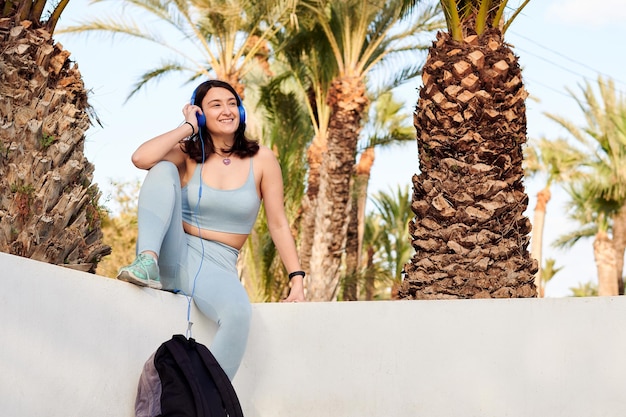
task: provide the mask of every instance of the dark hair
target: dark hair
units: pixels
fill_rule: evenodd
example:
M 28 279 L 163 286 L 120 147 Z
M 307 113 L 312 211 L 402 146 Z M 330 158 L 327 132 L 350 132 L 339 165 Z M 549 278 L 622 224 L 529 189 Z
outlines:
M 216 149 L 209 131 L 205 126 L 199 126 L 200 131 L 199 133 L 204 145 L 198 140 L 189 140 L 182 143 L 182 150 L 198 163 L 208 158 L 211 154 L 216 153 Z M 223 149 L 217 150 L 218 152 L 231 153 L 240 157 L 250 157 L 255 155 L 259 149 L 259 143 L 246 137 L 245 133 L 246 123 L 241 121 L 235 133 L 235 141 L 230 149 Z M 242 106 L 241 99 L 233 87 L 229 84 L 220 80 L 208 80 L 199 85 L 195 90 L 193 95 L 194 99 L 192 104 L 202 107 L 201 104 L 208 91 L 212 88 L 218 87 L 226 89 L 232 93 L 236 99 L 238 107 Z M 204 149 L 204 157 L 202 153 Z

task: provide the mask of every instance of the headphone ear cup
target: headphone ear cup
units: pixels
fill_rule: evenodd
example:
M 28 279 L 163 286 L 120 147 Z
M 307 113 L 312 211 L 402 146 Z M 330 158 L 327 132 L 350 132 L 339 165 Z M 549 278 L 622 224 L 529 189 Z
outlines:
M 241 104 L 238 107 L 240 119 L 240 123 L 245 123 L 246 119 L 246 114 L 244 106 Z M 239 101 L 241 102 L 241 100 Z
M 202 113 L 196 113 L 197 120 L 199 129 L 206 125 L 206 116 Z M 190 104 L 194 106 L 197 88 L 196 88 L 193 93 L 190 100 Z
M 198 128 L 200 129 L 206 125 L 206 118 L 204 114 L 202 113 L 197 113 L 196 115 L 198 123 Z

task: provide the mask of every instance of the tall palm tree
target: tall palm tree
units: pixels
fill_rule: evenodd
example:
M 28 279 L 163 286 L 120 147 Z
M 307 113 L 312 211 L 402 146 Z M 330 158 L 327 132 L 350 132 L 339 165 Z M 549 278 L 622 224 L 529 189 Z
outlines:
M 617 265 L 619 256 L 610 237 L 612 216 L 620 209 L 619 204 L 613 200 L 608 200 L 597 194 L 594 176 L 586 176 L 566 189 L 571 197 L 568 206 L 568 216 L 580 225 L 579 229 L 561 236 L 555 241 L 554 246 L 566 248 L 571 247 L 581 239 L 593 237 L 593 249 L 597 272 L 598 284 L 598 296 L 613 296 L 618 294 Z
M 284 180 L 284 197 L 287 216 L 290 221 L 294 238 L 297 234 L 300 205 L 303 197 L 306 169 L 306 146 L 313 134 L 313 129 L 306 110 L 302 105 L 302 100 L 296 88 L 289 90 L 282 80 L 276 79 L 261 88 L 260 104 L 265 111 L 266 116 L 264 125 L 265 129 L 263 136 L 268 139 L 267 143 L 277 155 Z M 277 301 L 287 296 L 289 282 L 286 272 L 273 244 L 264 218 L 265 213 L 263 209 L 255 225 L 254 232 L 246 242 L 246 250 L 242 252 L 245 259 L 245 272 L 242 276 L 250 282 L 244 282 L 252 299 L 259 301 Z
M 402 1 L 360 0 L 329 1 L 325 0 L 303 0 L 301 4 L 302 10 L 312 16 L 316 27 L 323 35 L 319 42 L 327 44 L 332 61 L 329 65 L 336 67 L 336 75 L 331 81 L 327 94 L 327 101 L 330 111 L 325 150 L 319 170 L 319 188 L 316 195 L 315 207 L 310 207 L 307 215 L 314 217 L 313 239 L 308 262 L 310 277 L 307 281 L 307 298 L 317 301 L 333 300 L 336 296 L 346 241 L 351 188 L 361 121 L 368 107 L 366 82 L 369 73 L 387 63 L 398 64 L 394 59 L 403 57 L 409 52 L 424 47 L 417 35 L 438 27 L 436 7 L 424 8 L 418 18 L 406 25 L 400 25 L 402 18 Z M 411 61 L 409 65 L 397 70 L 391 78 L 410 79 L 418 73 L 420 66 Z
M 415 256 L 405 266 L 406 275 L 399 296 L 409 299 L 535 297 L 534 275 L 538 267 L 528 251 L 531 223 L 524 215 L 528 200 L 523 183 L 523 147 L 526 142 L 526 115 L 525 100 L 528 95 L 524 87 L 518 59 L 504 39 L 504 34 L 512 21 L 529 1 L 525 1 L 506 19 L 507 0 L 441 0 L 448 31 L 439 33 L 429 52 L 422 76 L 424 85 L 420 91 L 415 120 L 419 153 L 420 174 L 413 177 L 412 209 L 415 215 L 409 226 Z M 411 8 L 416 2 L 407 0 L 406 6 Z
M 583 147 L 586 156 L 584 166 L 588 175 L 583 179 L 586 192 L 595 200 L 605 202 L 604 206 L 616 206 L 620 209 L 609 212 L 612 237 L 606 237 L 614 245 L 616 261 L 615 279 L 619 295 L 624 293 L 622 276 L 626 246 L 626 174 L 623 167 L 626 166 L 626 99 L 618 93 L 612 80 L 605 80 L 599 76 L 597 83 L 598 97 L 592 85 L 588 81 L 582 88 L 582 98 L 570 91 L 571 95 L 577 102 L 585 117 L 585 125 L 581 127 L 564 117 L 549 113 L 547 116 L 566 129 L 579 145 Z M 608 294 L 601 286 L 598 291 L 604 295 Z
M 0 191 L 0 251 L 94 273 L 101 258 L 112 250 L 102 243 L 100 193 L 96 184 L 92 184 L 94 166 L 86 160 L 83 152 L 85 133 L 91 124 L 90 115 L 94 116 L 88 103 L 87 94 L 78 67 L 69 60 L 70 52 L 54 41 L 53 36 L 58 21 L 68 1 L 55 2 L 22 0 L 9 1 L 1 0 L 0 5 L 0 71 L 2 75 L 0 109 Z
M 337 67 L 332 60 L 332 52 L 321 31 L 315 27 L 313 17 L 299 13 L 299 25 L 294 29 L 278 33 L 275 39 L 275 49 L 277 53 L 277 61 L 286 63 L 285 72 L 275 78 L 284 82 L 292 81 L 301 91 L 314 134 L 307 146 L 306 156 L 307 168 L 306 192 L 303 198 L 298 221 L 299 237 L 299 252 L 302 268 L 306 271 L 310 271 L 310 260 L 314 236 L 315 216 L 322 158 L 327 149 L 327 135 L 331 109 L 327 100 L 328 91 L 332 80 L 337 74 Z M 315 44 L 315 48 L 310 47 Z
M 362 141 L 364 148 L 359 154 L 359 158 L 355 168 L 353 188 L 351 195 L 351 208 L 346 245 L 345 273 L 343 287 L 342 300 L 357 300 L 357 283 L 358 271 L 362 269 L 363 239 L 366 215 L 365 211 L 371 170 L 375 160 L 375 149 L 393 146 L 403 142 L 414 140 L 413 126 L 407 125 L 407 119 L 402 110 L 403 105 L 394 99 L 392 90 L 375 94 L 368 113 L 367 122 L 363 131 L 365 137 Z M 399 227 L 403 230 L 407 228 L 406 223 Z
M 579 168 L 587 158 L 586 154 L 579 149 L 572 147 L 566 139 L 549 140 L 544 137 L 531 142 L 526 151 L 524 164 L 527 176 L 531 177 L 542 173 L 545 177 L 545 186 L 537 193 L 537 202 L 535 207 L 531 245 L 531 256 L 538 261 L 539 267 L 535 276 L 535 284 L 539 297 L 543 297 L 545 280 L 542 273 L 542 267 L 543 261 L 542 256 L 544 225 L 546 215 L 547 205 L 551 197 L 551 185 L 556 184 L 564 184 L 581 175 Z
M 268 41 L 292 19 L 297 0 L 269 0 L 252 2 L 245 0 L 198 0 L 163 2 L 148 0 L 126 0 L 122 2 L 126 7 L 116 16 L 101 17 L 64 29 L 63 33 L 99 33 L 112 36 L 120 35 L 153 43 L 170 51 L 171 55 L 162 61 L 159 67 L 149 69 L 142 75 L 129 96 L 133 95 L 150 82 L 172 73 L 185 73 L 191 81 L 199 77 L 213 77 L 229 82 L 243 98 L 245 91 L 242 80 L 261 63 L 265 69 Z M 136 12 L 138 16 L 143 13 L 154 17 L 159 26 L 155 29 L 154 22 L 143 18 L 144 25 L 139 25 L 130 16 Z M 170 30 L 181 36 L 163 36 L 163 29 Z M 108 0 L 94 0 L 94 3 L 103 3 Z

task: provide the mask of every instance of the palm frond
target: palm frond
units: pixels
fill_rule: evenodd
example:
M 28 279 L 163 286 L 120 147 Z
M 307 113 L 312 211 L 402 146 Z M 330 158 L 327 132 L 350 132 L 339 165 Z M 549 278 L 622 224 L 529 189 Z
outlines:
M 123 36 L 149 42 L 168 50 L 181 61 L 180 70 L 192 72 L 190 78 L 194 78 L 199 74 L 209 75 L 209 67 L 216 77 L 237 83 L 256 67 L 257 54 L 264 48 L 269 40 L 289 23 L 297 0 L 254 1 L 235 0 L 226 2 L 218 0 L 196 0 L 190 1 L 178 0 L 166 2 L 159 0 L 123 0 L 115 3 L 123 5 L 122 13 L 107 17 L 100 17 L 63 29 L 63 33 L 84 34 L 96 33 L 108 35 L 112 37 Z M 107 0 L 95 0 L 94 3 L 114 3 Z M 137 18 L 141 17 L 142 25 L 137 25 L 133 17 Z M 138 85 L 147 85 L 140 81 Z
M 468 33 L 473 32 L 479 35 L 483 33 L 488 27 L 493 28 L 499 28 L 503 35 L 526 6 L 530 0 L 525 0 L 516 7 L 511 7 L 508 0 L 440 0 L 446 21 L 447 27 L 453 39 L 459 41 L 463 39 Z M 506 11 L 510 12 L 509 17 L 505 16 Z
M 385 61 L 381 67 L 376 70 L 376 74 L 381 76 L 377 77 L 379 81 L 376 85 L 376 90 L 383 91 L 390 91 L 412 80 L 421 75 L 423 67 L 423 63 L 419 62 L 415 63 L 411 63 L 402 67 L 394 66 L 394 63 L 390 61 Z
M 559 138 L 552 140 L 542 137 L 543 138 L 531 140 L 525 152 L 525 169 L 529 177 L 541 172 L 547 176 L 547 185 L 549 186 L 554 183 L 564 183 L 572 181 L 584 174 L 583 169 L 590 162 L 588 153 L 575 147 L 565 138 Z
M 415 140 L 415 128 L 409 123 L 410 118 L 402 111 L 404 105 L 395 99 L 391 90 L 374 91 L 369 95 L 371 104 L 362 134 L 364 144 L 361 148 L 376 147 L 384 147 L 404 142 Z
M 164 77 L 173 73 L 178 73 L 189 69 L 176 62 L 171 61 L 167 62 L 163 62 L 161 66 L 148 71 L 142 74 L 137 82 L 133 86 L 125 101 L 125 103 L 146 86 L 147 84 L 157 82 L 164 78 Z M 192 77 L 190 81 L 194 78 Z
M 388 232 L 380 237 L 378 245 L 382 245 L 384 255 L 389 268 L 394 271 L 394 275 L 398 281 L 401 279 L 401 272 L 405 263 L 409 260 L 413 253 L 413 248 L 409 241 L 408 224 L 413 215 L 410 205 L 410 194 L 408 185 L 404 187 L 398 186 L 396 189 L 389 192 L 382 191 L 376 194 L 372 199 L 382 229 Z

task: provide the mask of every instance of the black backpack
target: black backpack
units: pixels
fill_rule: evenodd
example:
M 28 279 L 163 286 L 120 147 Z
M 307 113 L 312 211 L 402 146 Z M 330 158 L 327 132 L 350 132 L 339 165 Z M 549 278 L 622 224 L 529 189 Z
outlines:
M 235 391 L 229 379 L 207 347 L 191 338 L 187 339 L 184 335 L 175 335 L 168 341 L 163 343 L 145 364 L 140 378 L 135 406 L 135 417 L 243 417 L 243 413 Z

